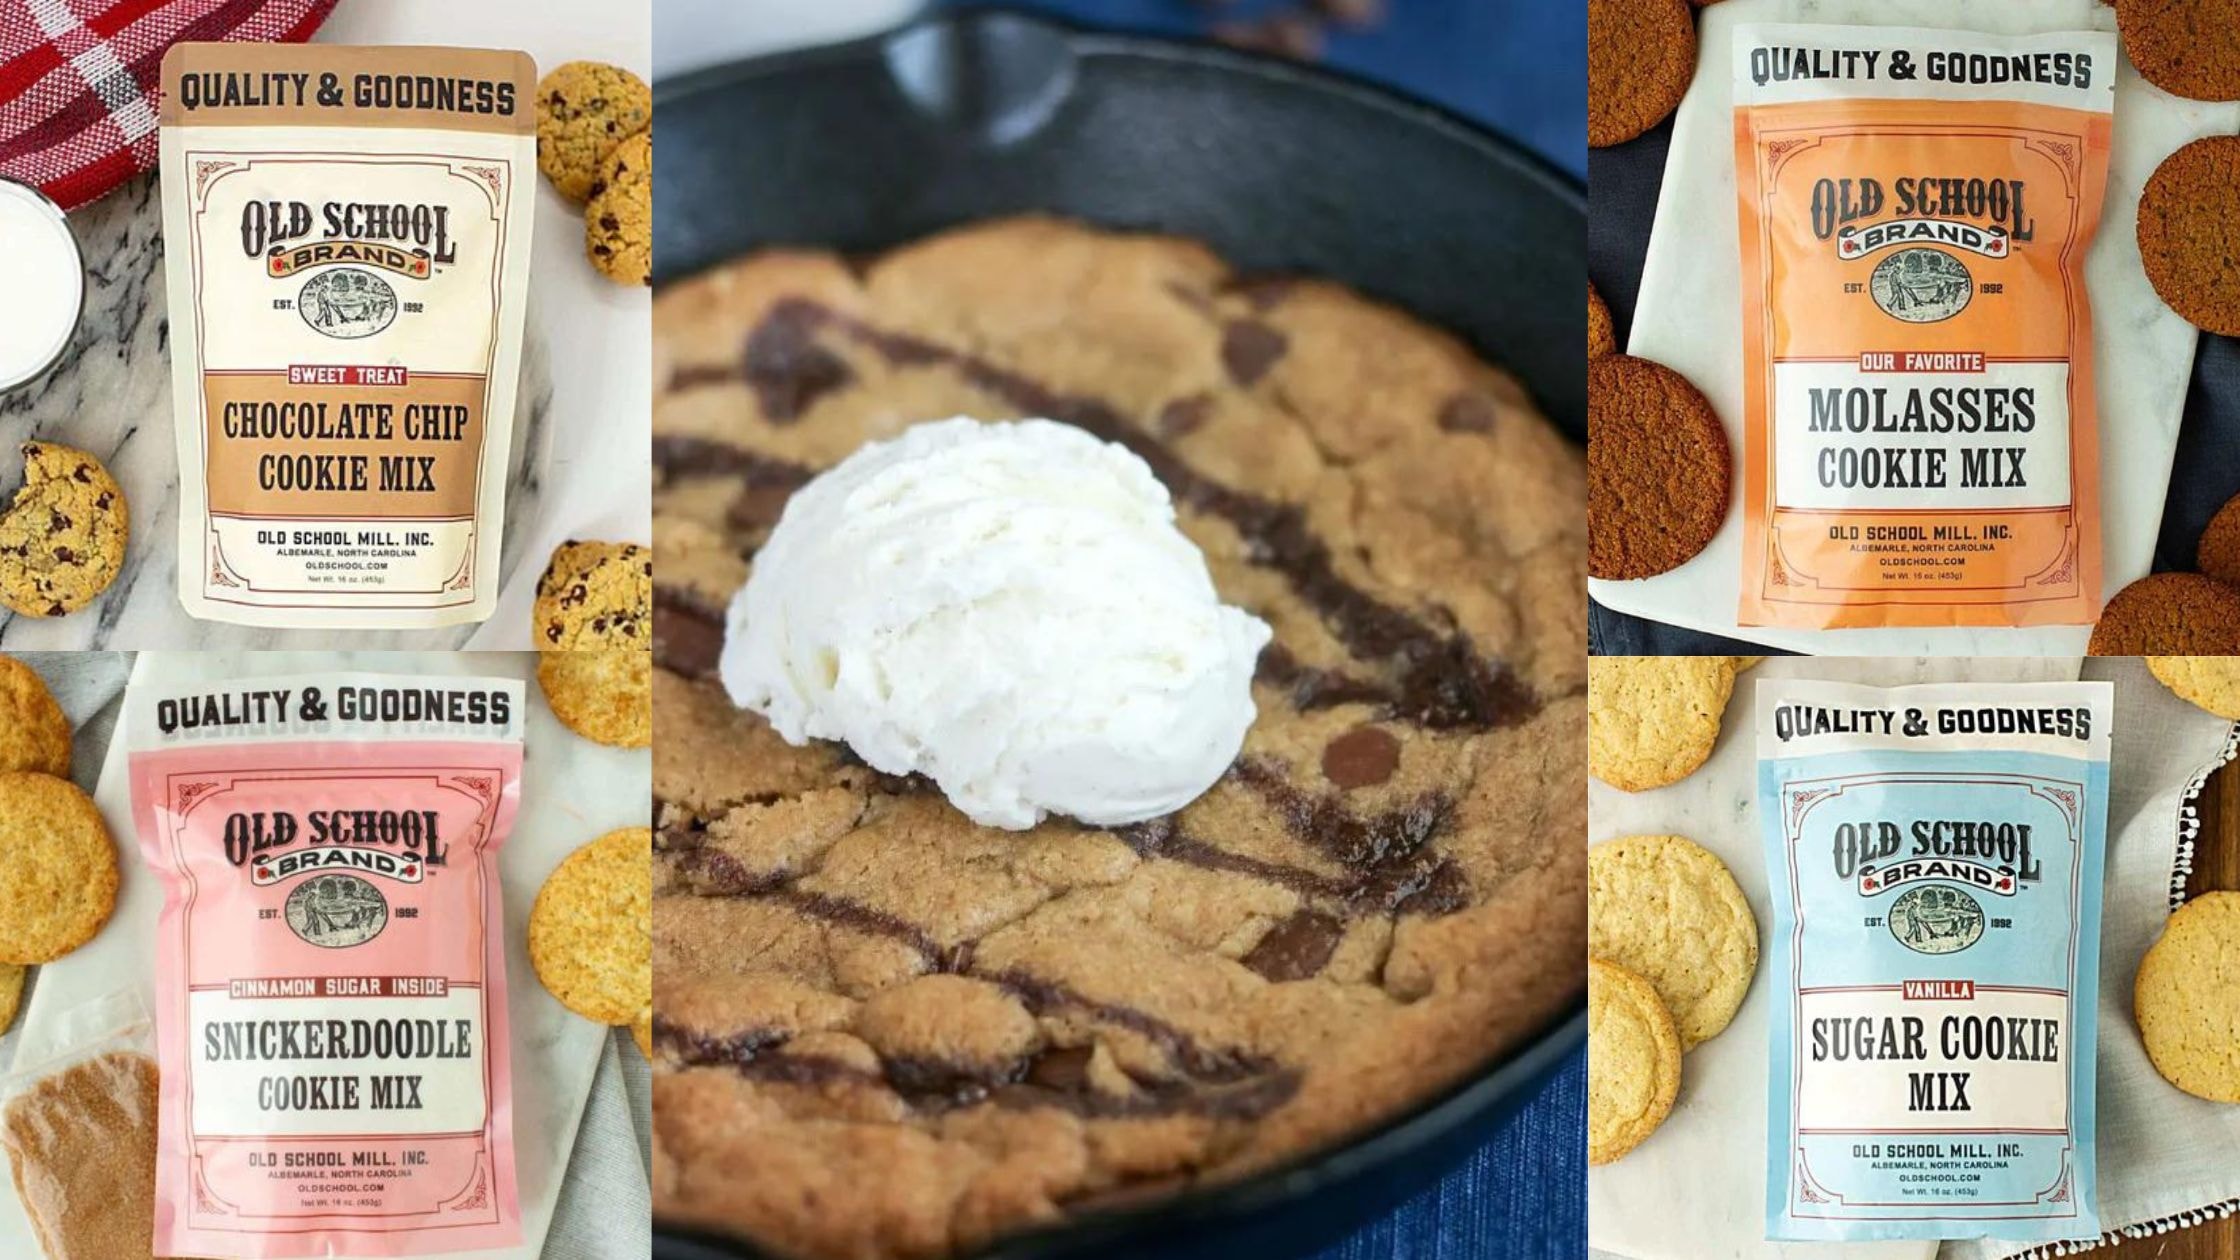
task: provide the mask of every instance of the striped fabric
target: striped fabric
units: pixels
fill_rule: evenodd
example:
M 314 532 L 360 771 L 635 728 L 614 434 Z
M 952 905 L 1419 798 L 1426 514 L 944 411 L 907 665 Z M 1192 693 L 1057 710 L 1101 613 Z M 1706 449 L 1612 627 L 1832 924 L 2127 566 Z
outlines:
M 37 186 L 66 210 L 87 204 L 156 162 L 160 63 L 167 48 L 180 41 L 302 41 L 310 37 L 334 6 L 335 0 L 0 0 L 0 176 Z

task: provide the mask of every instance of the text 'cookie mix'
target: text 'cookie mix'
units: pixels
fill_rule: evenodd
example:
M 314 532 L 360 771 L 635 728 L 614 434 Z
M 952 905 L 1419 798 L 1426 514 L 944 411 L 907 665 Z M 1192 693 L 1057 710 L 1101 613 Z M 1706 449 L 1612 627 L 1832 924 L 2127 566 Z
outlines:
M 536 190 L 535 67 L 524 53 L 451 48 L 179 43 L 164 57 L 161 165 L 180 489 L 178 574 L 183 605 L 198 618 L 275 627 L 420 628 L 487 620 L 495 602 Z
M 520 805 L 525 693 L 519 680 L 333 673 L 132 688 L 126 702 L 134 818 L 141 852 L 165 892 L 157 937 L 155 987 L 161 1099 L 156 1145 L 156 1255 L 255 1257 L 398 1256 L 515 1247 L 523 1234 L 516 1190 L 504 930 L 496 860 Z
M 2082 31 L 2024 37 L 1906 28 L 1743 24 L 1734 30 L 1735 143 L 1742 258 L 1746 454 L 1741 624 L 1800 627 L 2017 626 L 2088 623 L 2098 616 L 2101 572 L 2094 376 L 2083 258 L 2099 224 L 2111 138 L 2117 53 L 2113 35 Z
M 1771 678 L 1757 684 L 1758 797 L 1773 905 L 1767 1183 L 1768 1236 L 1779 1239 L 2090 1238 L 2100 1233 L 2095 1196 L 2095 1063 L 2100 921 L 2113 685 L 2106 683 L 1965 684 L 1886 688 Z

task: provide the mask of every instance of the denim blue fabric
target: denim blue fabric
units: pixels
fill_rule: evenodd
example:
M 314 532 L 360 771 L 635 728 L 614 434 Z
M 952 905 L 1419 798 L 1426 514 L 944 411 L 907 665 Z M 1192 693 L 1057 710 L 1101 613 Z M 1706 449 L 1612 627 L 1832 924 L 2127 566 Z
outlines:
M 1393 86 L 1506 134 L 1575 178 L 1586 175 L 1584 4 L 1539 0 L 1387 0 L 1388 17 L 1373 29 L 1357 32 L 1331 29 L 1323 64 Z M 1585 1254 L 1584 1124 L 1584 1051 L 1575 1054 L 1532 1101 L 1459 1168 L 1391 1214 L 1320 1254 L 1314 1260 L 1576 1260 Z M 1245 20 L 1285 6 L 1265 0 L 1245 0 L 1219 5 L 1180 0 L 1008 0 L 1085 25 L 1177 36 L 1202 35 L 1215 20 Z
M 1573 1055 L 1536 1098 L 1461 1167 L 1384 1218 L 1318 1255 L 1314 1260 L 1576 1260 L 1585 1255 L 1585 1051 Z

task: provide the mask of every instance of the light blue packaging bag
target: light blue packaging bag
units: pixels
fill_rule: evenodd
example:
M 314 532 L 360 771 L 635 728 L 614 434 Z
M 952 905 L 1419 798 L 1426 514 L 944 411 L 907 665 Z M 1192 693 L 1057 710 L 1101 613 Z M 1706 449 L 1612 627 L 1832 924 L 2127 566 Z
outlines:
M 1757 682 L 1758 794 L 1774 914 L 1766 949 L 1771 975 L 1767 1215 L 1769 1238 L 1817 1240 L 1928 1238 L 2072 1239 L 2100 1234 L 2094 1195 L 2095 1024 L 2112 688 L 2108 683 L 1962 684 L 1880 688 L 1806 680 Z

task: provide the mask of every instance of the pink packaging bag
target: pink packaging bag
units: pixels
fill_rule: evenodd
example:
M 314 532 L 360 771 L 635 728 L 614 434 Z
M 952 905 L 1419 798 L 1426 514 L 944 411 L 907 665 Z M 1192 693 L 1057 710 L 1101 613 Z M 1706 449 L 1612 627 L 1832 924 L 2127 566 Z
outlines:
M 166 1255 L 273 1257 L 424 1255 L 516 1245 L 521 1240 L 512 1137 L 503 920 L 495 859 L 517 812 L 522 761 L 522 685 L 514 680 L 337 673 L 134 688 L 127 715 L 135 825 L 142 854 L 165 888 L 155 964 L 160 1087 L 155 1252 Z

